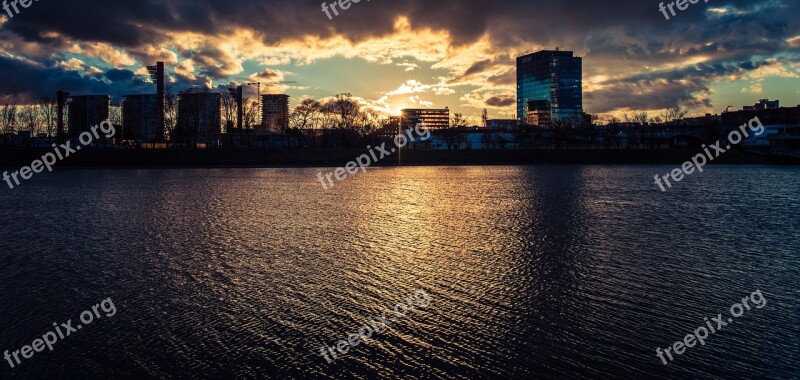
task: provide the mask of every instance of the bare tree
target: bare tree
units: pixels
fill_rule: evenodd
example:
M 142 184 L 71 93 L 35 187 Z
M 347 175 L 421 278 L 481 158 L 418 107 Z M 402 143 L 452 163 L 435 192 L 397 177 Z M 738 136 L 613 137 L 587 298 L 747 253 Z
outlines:
M 466 118 L 463 117 L 463 114 L 459 113 L 455 113 L 451 119 L 451 127 L 458 128 L 462 127 L 466 127 L 468 123 L 467 122 Z
M 258 114 L 258 109 L 259 105 L 257 101 L 254 100 L 250 101 L 243 101 L 243 128 L 248 129 L 252 129 L 257 126 Z
M 372 134 L 378 130 L 382 124 L 381 122 L 381 118 L 378 112 L 372 109 L 366 109 L 357 113 L 355 124 L 355 128 L 360 132 L 362 136 L 367 136 Z
M 178 96 L 173 91 L 172 86 L 166 86 L 164 94 L 165 95 L 164 114 L 164 134 L 165 134 L 164 138 L 168 141 L 172 138 L 175 132 L 178 121 Z
M 40 132 L 41 128 L 41 124 L 38 115 L 39 114 L 37 105 L 33 105 L 27 106 L 21 108 L 18 113 L 19 120 L 21 127 L 21 129 L 29 131 L 32 137 L 36 137 Z
M 639 112 L 634 115 L 634 122 L 639 123 L 637 124 L 643 125 L 647 124 L 648 120 L 649 120 L 648 113 L 646 112 Z
M 624 117 L 626 122 L 640 124 L 638 125 L 643 125 L 647 123 L 649 119 L 649 116 L 647 112 L 635 112 L 631 114 L 625 114 Z
M 465 129 L 467 125 L 467 121 L 461 113 L 455 113 L 451 119 L 451 124 L 450 128 L 443 130 L 441 135 L 449 149 L 459 148 L 466 140 Z
M 355 121 L 360 111 L 360 105 L 353 99 L 351 94 L 347 93 L 337 94 L 335 99 L 333 102 L 334 109 L 339 117 L 338 124 L 338 128 L 343 129 L 351 129 L 355 126 Z
M 668 123 L 674 122 L 682 119 L 686 117 L 689 113 L 688 109 L 683 109 L 678 106 L 667 109 L 665 113 L 661 115 L 665 122 Z
M 230 134 L 233 129 L 235 129 L 238 115 L 238 105 L 237 100 L 235 96 L 229 92 L 222 92 L 221 97 L 223 121 L 226 128 L 226 133 Z
M 55 136 L 57 124 L 57 101 L 56 97 L 48 97 L 46 96 L 39 99 L 38 108 L 40 120 L 44 127 L 48 136 Z
M 332 129 L 336 127 L 338 123 L 337 121 L 338 119 L 337 111 L 335 105 L 332 103 L 322 104 L 321 111 L 321 115 L 320 122 L 322 129 Z
M 294 109 L 290 116 L 290 127 L 297 129 L 314 129 L 314 128 L 318 122 L 318 118 L 321 111 L 322 105 L 314 99 L 306 98 L 301 101 Z
M 18 108 L 16 104 L 10 104 L 6 103 L 0 110 L 0 125 L 4 134 L 11 134 L 15 133 L 18 123 Z

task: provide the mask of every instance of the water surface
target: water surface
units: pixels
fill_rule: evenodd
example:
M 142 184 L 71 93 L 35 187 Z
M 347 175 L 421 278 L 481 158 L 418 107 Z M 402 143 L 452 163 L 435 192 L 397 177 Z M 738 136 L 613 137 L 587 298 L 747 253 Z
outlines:
M 98 302 L 111 296 L 119 312 L 95 322 L 15 368 L 0 364 L 0 378 L 616 378 L 800 378 L 800 208 L 800 168 L 715 166 L 662 194 L 651 179 L 673 168 L 658 166 L 540 166 L 536 167 L 467 167 L 379 168 L 323 190 L 313 169 L 107 170 L 61 170 L 35 178 L 17 189 L 0 191 L 0 302 L 0 349 L 16 350 Z M 421 287 L 432 297 L 429 308 L 415 311 L 332 365 L 319 356 L 320 345 L 333 345 L 373 317 L 387 311 Z M 655 347 L 666 348 L 757 289 L 763 291 L 768 306 L 750 312 L 666 366 L 656 356 Z

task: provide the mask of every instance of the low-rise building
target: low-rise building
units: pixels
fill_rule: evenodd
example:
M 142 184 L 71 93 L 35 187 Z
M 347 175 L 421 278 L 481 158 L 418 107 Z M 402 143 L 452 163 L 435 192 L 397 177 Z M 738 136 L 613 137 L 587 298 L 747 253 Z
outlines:
M 450 127 L 450 111 L 447 107 L 443 109 L 403 109 L 401 112 L 401 121 L 404 129 L 413 128 L 420 123 L 424 123 L 430 130 L 445 129 Z
M 486 122 L 486 127 L 490 129 L 512 129 L 517 127 L 518 123 L 517 119 L 487 119 Z

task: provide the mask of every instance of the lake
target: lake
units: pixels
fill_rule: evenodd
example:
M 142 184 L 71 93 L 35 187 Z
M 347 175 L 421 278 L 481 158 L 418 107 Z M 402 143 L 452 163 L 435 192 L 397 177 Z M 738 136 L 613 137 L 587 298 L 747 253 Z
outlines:
M 103 316 L 12 369 L 5 359 L 0 366 L 0 378 L 505 378 L 800 378 L 800 168 L 773 166 L 711 166 L 662 194 L 652 179 L 673 169 L 667 166 L 562 166 L 436 167 L 373 168 L 324 191 L 316 176 L 321 169 L 57 170 L 37 176 L 14 190 L 0 189 L 0 302 L 0 350 L 16 351 L 53 329 L 53 322 L 79 321 L 82 312 L 110 297 L 118 311 L 111 317 Z M 393 314 L 393 308 L 421 288 L 431 297 L 429 306 L 412 311 L 331 364 L 319 354 L 322 346 L 334 346 L 376 316 Z M 656 354 L 719 315 L 730 316 L 730 307 L 760 289 L 767 304 L 744 315 L 665 365 Z

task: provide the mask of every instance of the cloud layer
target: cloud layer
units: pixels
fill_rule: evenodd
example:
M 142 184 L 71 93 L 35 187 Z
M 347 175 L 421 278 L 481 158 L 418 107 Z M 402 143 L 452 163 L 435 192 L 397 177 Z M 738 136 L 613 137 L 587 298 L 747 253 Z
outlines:
M 619 112 L 628 109 L 651 110 L 681 105 L 701 110 L 713 107 L 710 98 L 717 82 L 742 81 L 742 97 L 759 97 L 763 80 L 773 77 L 798 79 L 800 56 L 800 2 L 788 0 L 735 1 L 698 3 L 667 21 L 658 9 L 658 1 L 609 0 L 602 2 L 578 0 L 556 2 L 447 0 L 370 1 L 356 4 L 330 21 L 322 12 L 319 1 L 255 1 L 231 3 L 212 0 L 144 0 L 133 2 L 74 0 L 66 2 L 37 2 L 14 17 L 0 19 L 0 67 L 6 75 L 0 86 L 0 97 L 15 97 L 23 103 L 63 88 L 76 93 L 107 93 L 117 96 L 128 93 L 151 92 L 144 66 L 159 60 L 169 62 L 172 85 L 178 89 L 194 85 L 217 85 L 256 79 L 299 97 L 319 85 L 312 83 L 294 87 L 279 84 L 288 79 L 303 82 L 303 78 L 289 77 L 297 66 L 326 71 L 335 58 L 364 60 L 374 67 L 391 65 L 401 79 L 375 79 L 375 90 L 357 95 L 389 109 L 391 104 L 442 106 L 444 101 L 471 114 L 479 114 L 481 108 L 512 110 L 515 91 L 514 57 L 543 48 L 562 47 L 584 57 L 585 109 L 595 113 Z M 351 81 L 357 81 L 370 72 L 353 72 Z M 328 91 L 350 91 L 347 87 Z

